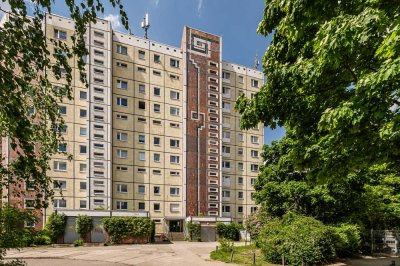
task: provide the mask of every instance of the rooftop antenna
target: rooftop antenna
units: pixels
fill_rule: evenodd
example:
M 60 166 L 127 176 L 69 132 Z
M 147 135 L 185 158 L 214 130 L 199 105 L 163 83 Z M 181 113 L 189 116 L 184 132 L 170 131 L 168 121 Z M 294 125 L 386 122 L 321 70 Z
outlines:
M 258 57 L 258 52 L 256 52 L 254 64 L 254 67 L 257 69 L 260 63 Z
M 144 30 L 145 31 L 144 38 L 147 39 L 148 39 L 148 30 L 150 26 L 149 20 L 149 16 L 148 13 L 146 13 L 144 18 L 142 22 L 141 21 L 141 26 Z

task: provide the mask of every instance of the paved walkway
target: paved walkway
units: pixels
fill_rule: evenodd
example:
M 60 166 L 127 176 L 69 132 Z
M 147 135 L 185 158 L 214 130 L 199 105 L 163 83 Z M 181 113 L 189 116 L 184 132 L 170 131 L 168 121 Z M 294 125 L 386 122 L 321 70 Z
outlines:
M 75 248 L 71 247 L 53 248 L 25 248 L 21 250 L 12 250 L 7 253 L 7 258 L 20 259 L 25 260 L 29 266 L 43 265 L 80 265 L 84 266 L 95 265 L 108 265 L 112 266 L 135 265 L 147 265 L 151 266 L 168 265 L 182 266 L 187 265 L 195 266 L 199 265 L 227 265 L 226 263 L 211 261 L 209 257 L 210 252 L 215 249 L 217 242 L 176 242 L 173 244 L 158 244 L 132 245 L 89 247 L 81 247 Z

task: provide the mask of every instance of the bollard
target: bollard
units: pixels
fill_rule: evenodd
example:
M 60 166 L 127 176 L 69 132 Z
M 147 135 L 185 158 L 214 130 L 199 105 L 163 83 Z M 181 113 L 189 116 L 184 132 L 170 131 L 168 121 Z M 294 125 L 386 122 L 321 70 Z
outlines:
M 234 251 L 232 248 L 230 258 L 230 262 L 234 261 L 233 260 Z
M 285 258 L 283 254 L 282 257 L 282 265 L 285 266 Z
M 218 250 L 218 244 L 216 247 L 216 253 Z
M 255 252 L 253 252 L 252 257 L 252 265 L 256 265 L 256 259 Z

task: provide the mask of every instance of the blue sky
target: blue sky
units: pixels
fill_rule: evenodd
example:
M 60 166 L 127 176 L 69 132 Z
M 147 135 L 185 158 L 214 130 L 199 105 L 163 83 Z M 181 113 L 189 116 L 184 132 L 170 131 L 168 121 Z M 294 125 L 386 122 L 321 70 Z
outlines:
M 223 60 L 247 66 L 253 66 L 256 52 L 260 59 L 266 50 L 270 42 L 270 37 L 265 37 L 257 34 L 256 29 L 263 16 L 264 1 L 260 0 L 122 0 L 126 12 L 129 19 L 130 26 L 134 35 L 143 36 L 143 30 L 139 27 L 145 13 L 149 13 L 150 21 L 149 38 L 155 41 L 179 47 L 181 46 L 181 37 L 183 29 L 185 25 L 218 35 L 222 36 L 223 40 Z M 125 31 L 119 22 L 119 13 L 117 9 L 113 9 L 108 1 L 104 0 L 105 6 L 105 17 L 112 21 L 115 30 Z M 268 129 L 265 132 L 265 143 L 269 144 L 273 140 L 281 138 L 284 133 L 284 129 L 280 128 L 272 131 Z M 63 4 L 64 0 L 55 0 L 55 5 L 52 12 L 59 15 L 68 16 L 68 12 Z

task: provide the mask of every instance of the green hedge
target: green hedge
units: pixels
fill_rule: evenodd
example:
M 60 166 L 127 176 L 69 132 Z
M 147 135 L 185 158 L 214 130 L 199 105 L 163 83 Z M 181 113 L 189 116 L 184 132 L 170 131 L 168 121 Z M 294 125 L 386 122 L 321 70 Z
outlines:
M 326 225 L 312 217 L 307 217 L 288 212 L 282 219 L 274 218 L 266 223 L 257 239 L 258 243 L 266 260 L 272 263 L 281 263 L 283 254 L 286 260 L 289 265 L 315 265 L 324 264 L 332 260 L 338 255 L 345 253 L 353 253 L 357 252 L 360 246 L 360 231 L 358 227 L 354 225 L 344 224 L 336 227 Z
M 93 218 L 86 215 L 78 215 L 75 222 L 75 229 L 77 233 L 78 233 L 81 239 L 84 239 L 87 234 L 91 232 L 94 226 L 93 225 Z
M 186 223 L 187 231 L 189 235 L 190 240 L 193 241 L 201 241 L 201 226 L 199 222 L 194 222 L 190 221 Z
M 102 225 L 109 235 L 113 243 L 121 243 L 122 240 L 128 237 L 146 237 L 150 238 L 154 227 L 150 218 L 140 217 L 113 217 L 107 218 L 102 219 Z
M 67 218 L 64 214 L 60 214 L 52 213 L 49 217 L 45 226 L 45 228 L 53 242 L 54 242 L 58 239 L 57 238 L 63 235 L 65 231 L 66 226 Z
M 234 241 L 238 241 L 240 237 L 240 230 L 243 229 L 243 226 L 237 223 L 233 223 L 227 224 L 219 222 L 216 226 L 217 233 L 221 239 L 222 238 L 223 238 Z
M 336 235 L 334 230 L 330 227 L 325 225 L 321 222 L 311 217 L 305 217 L 291 213 L 287 213 L 282 219 L 275 218 L 266 223 L 257 240 L 260 247 L 267 261 L 273 263 L 281 263 L 283 254 L 288 265 L 314 265 L 323 264 L 331 260 L 336 257 L 335 246 Z

